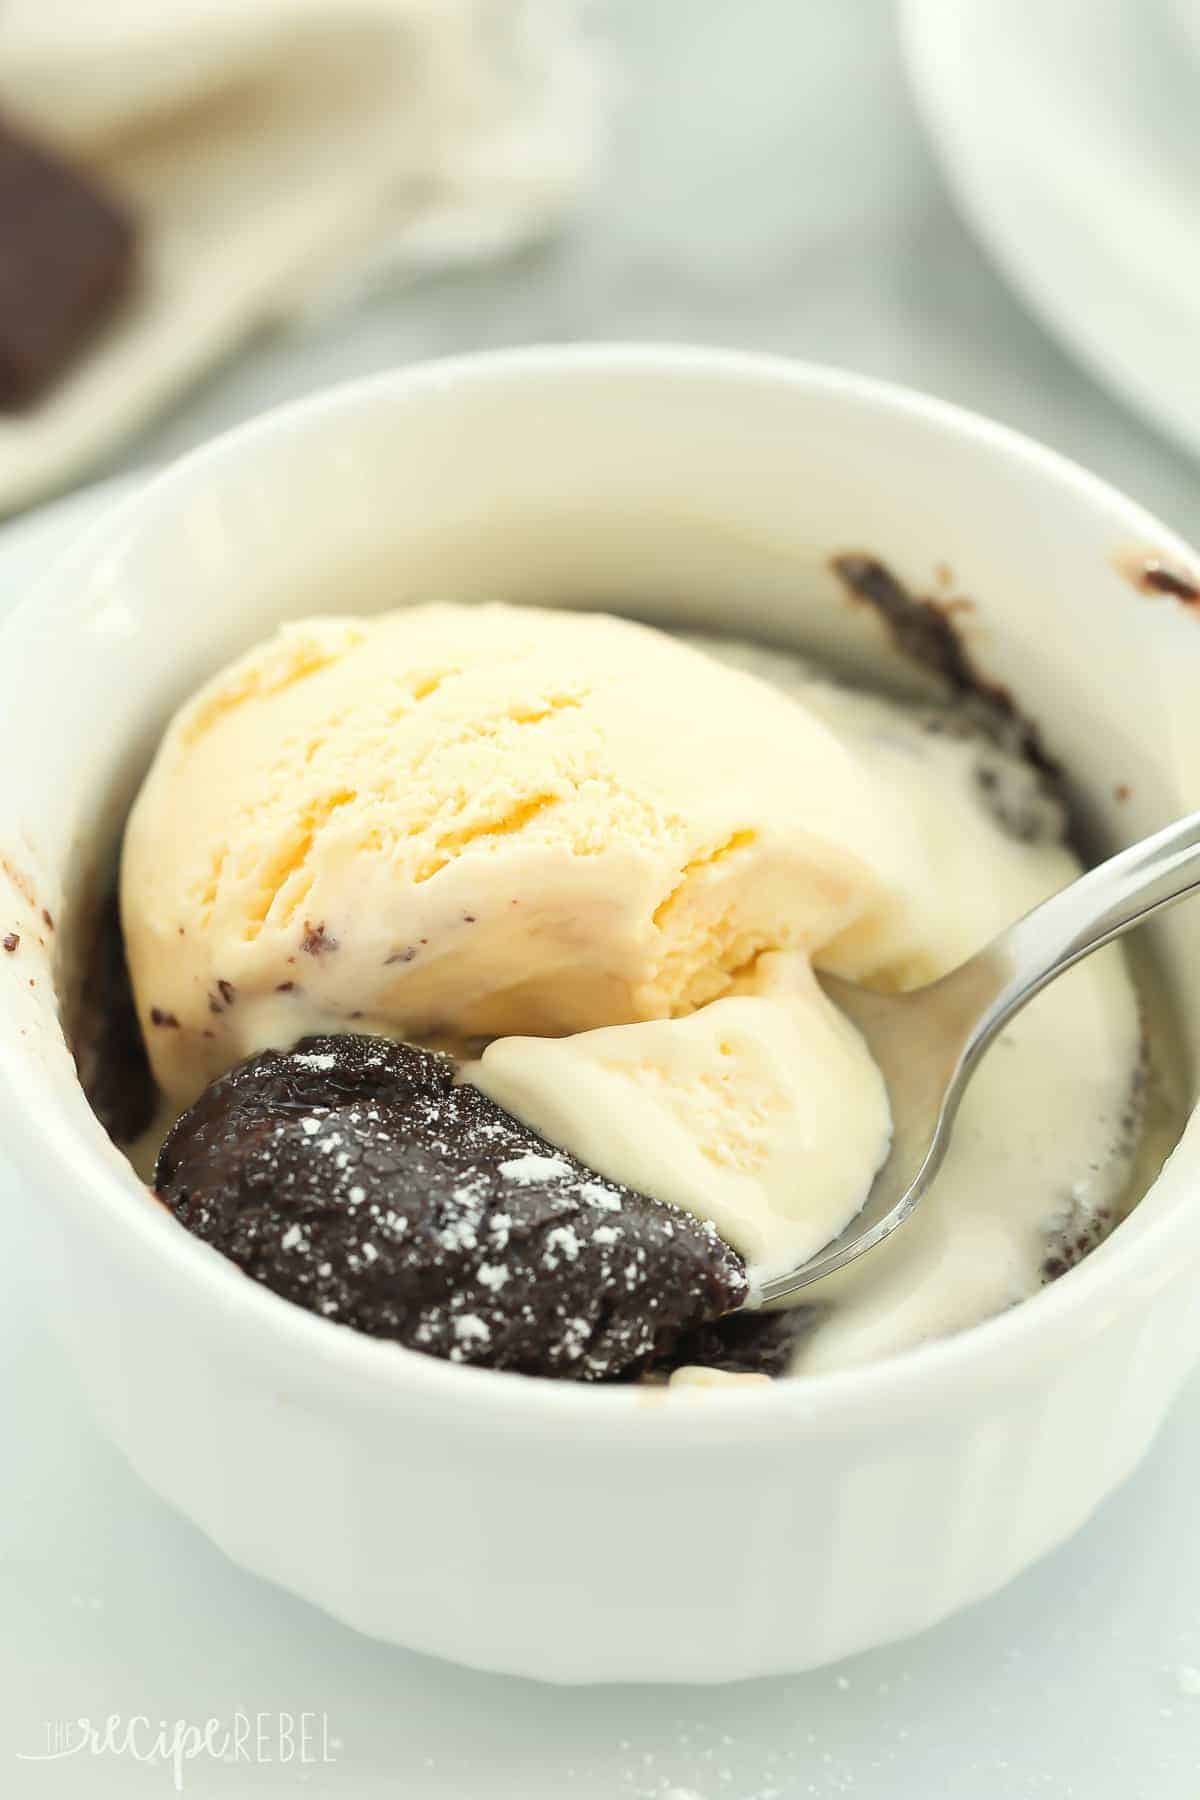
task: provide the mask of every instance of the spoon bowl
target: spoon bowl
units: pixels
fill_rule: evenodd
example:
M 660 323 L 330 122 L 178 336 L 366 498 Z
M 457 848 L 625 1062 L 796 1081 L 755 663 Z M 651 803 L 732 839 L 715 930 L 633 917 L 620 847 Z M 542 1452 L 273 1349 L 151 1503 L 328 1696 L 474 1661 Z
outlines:
M 1190 814 L 1096 867 L 1023 917 L 962 965 L 927 986 L 896 995 L 879 993 L 822 973 L 823 989 L 861 1033 L 887 1087 L 893 1128 L 890 1150 L 861 1209 L 839 1235 L 797 1268 L 759 1284 L 748 1304 L 753 1308 L 785 1298 L 867 1254 L 909 1218 L 929 1189 L 943 1161 L 964 1090 L 981 1057 L 1009 1020 L 1054 979 L 1102 946 L 1200 888 L 1200 812 Z

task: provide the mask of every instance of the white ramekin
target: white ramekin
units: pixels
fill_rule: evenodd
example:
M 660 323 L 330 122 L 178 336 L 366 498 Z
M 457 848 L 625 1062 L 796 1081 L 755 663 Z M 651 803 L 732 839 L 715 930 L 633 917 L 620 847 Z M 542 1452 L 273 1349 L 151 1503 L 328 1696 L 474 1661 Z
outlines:
M 1146 514 L 1073 466 L 1004 430 L 915 395 L 792 363 L 683 349 L 522 350 L 377 377 L 273 414 L 191 456 L 109 514 L 26 599 L 0 633 L 0 928 L 23 941 L 0 959 L 0 1118 L 33 1206 L 54 1217 L 63 1253 L 59 1320 L 106 1427 L 144 1477 L 234 1557 L 369 1633 L 479 1666 L 566 1681 L 730 1678 L 813 1666 L 912 1632 L 1000 1585 L 1078 1526 L 1143 1453 L 1200 1345 L 1200 1126 L 1195 1122 L 1142 1206 L 1095 1255 L 1035 1299 L 976 1329 L 874 1367 L 748 1391 L 593 1390 L 448 1366 L 314 1318 L 249 1282 L 152 1203 L 92 1116 L 79 1091 L 57 1011 L 77 895 L 111 850 L 125 804 L 167 713 L 200 678 L 286 615 L 394 604 L 429 595 L 601 604 L 825 647 L 841 661 L 879 661 L 885 636 L 875 617 L 848 602 L 826 567 L 837 550 L 872 550 L 920 590 L 948 563 L 968 637 L 988 675 L 1011 686 L 1085 787 L 1093 818 L 1115 844 L 1200 801 L 1200 611 L 1132 584 L 1126 558 L 1145 551 L 1193 568 L 1191 554 Z M 1178 1004 L 1200 1036 L 1200 917 L 1181 907 L 1158 936 Z

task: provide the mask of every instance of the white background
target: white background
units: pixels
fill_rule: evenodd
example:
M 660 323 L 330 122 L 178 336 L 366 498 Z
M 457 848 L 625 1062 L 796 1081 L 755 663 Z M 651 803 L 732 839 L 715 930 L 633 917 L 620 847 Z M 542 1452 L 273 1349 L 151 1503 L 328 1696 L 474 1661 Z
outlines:
M 197 1795 L 316 1795 L 611 1800 L 676 1791 L 694 1800 L 776 1800 L 844 1794 L 886 1800 L 1195 1800 L 1200 1794 L 1200 1698 L 1183 1691 L 1180 1671 L 1200 1667 L 1200 1382 L 1193 1382 L 1146 1465 L 1076 1540 L 999 1597 L 913 1643 L 813 1675 L 709 1691 L 674 1688 L 561 1691 L 463 1672 L 362 1640 L 232 1566 L 141 1486 L 92 1428 L 42 1319 L 37 1272 L 56 1249 L 2 1170 L 0 1177 L 0 1793 L 18 1796 L 170 1794 L 169 1772 L 123 1760 L 16 1761 L 44 1748 L 47 1720 L 118 1713 L 194 1721 L 246 1711 L 325 1712 L 339 1761 L 330 1767 L 189 1765 L 183 1791 Z M 506 266 L 374 297 L 334 320 L 259 343 L 135 448 L 125 467 L 159 461 L 264 406 L 354 373 L 443 351 L 548 338 L 680 338 L 783 350 L 903 380 L 1000 417 L 1077 456 L 1191 535 L 1200 536 L 1198 471 L 1077 370 L 1006 290 L 955 215 L 912 113 L 884 0 L 613 0 L 598 15 L 619 53 L 625 87 L 613 154 L 573 233 Z M 47 546 L 20 524 L 0 541 L 0 605 L 12 597 Z

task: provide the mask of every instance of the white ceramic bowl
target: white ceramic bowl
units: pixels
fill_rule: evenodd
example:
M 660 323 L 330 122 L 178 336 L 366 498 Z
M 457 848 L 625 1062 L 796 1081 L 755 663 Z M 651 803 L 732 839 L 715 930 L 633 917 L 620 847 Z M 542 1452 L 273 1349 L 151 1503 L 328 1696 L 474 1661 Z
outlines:
M 325 1323 L 252 1284 L 150 1202 L 83 1102 L 55 1010 L 79 887 L 114 840 L 124 806 L 168 712 L 200 678 L 287 615 L 442 595 L 610 605 L 826 647 L 841 660 L 884 656 L 881 626 L 845 598 L 825 566 L 835 550 L 872 549 L 920 589 L 948 562 L 980 663 L 1042 721 L 1050 744 L 1085 780 L 1094 816 L 1115 844 L 1200 801 L 1200 615 L 1174 600 L 1139 593 L 1113 560 L 1140 546 L 1186 566 L 1190 553 L 1137 508 L 1077 469 L 1010 433 L 926 399 L 829 371 L 699 350 L 539 350 L 449 362 L 374 379 L 284 410 L 226 437 L 155 480 L 77 543 L 0 632 L 0 930 L 21 933 L 21 950 L 0 957 L 0 1105 L 6 1145 L 25 1170 L 30 1203 L 59 1223 L 64 1281 L 59 1318 L 106 1427 L 144 1477 L 238 1560 L 367 1632 L 472 1664 L 559 1680 L 713 1680 L 804 1668 L 916 1631 L 1001 1584 L 1072 1531 L 1139 1459 L 1200 1345 L 1200 1127 L 1195 1123 L 1143 1205 L 1093 1256 L 1037 1298 L 974 1330 L 874 1367 L 747 1391 L 596 1390 L 454 1367 Z M 1159 946 L 1200 1049 L 1200 916 L 1182 907 L 1159 933 Z

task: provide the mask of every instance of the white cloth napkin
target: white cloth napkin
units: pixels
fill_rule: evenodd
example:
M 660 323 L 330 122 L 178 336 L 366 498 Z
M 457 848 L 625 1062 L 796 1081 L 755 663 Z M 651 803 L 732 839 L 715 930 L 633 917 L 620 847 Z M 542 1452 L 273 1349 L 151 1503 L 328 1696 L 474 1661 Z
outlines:
M 270 318 L 328 302 L 345 287 L 384 273 L 493 254 L 547 230 L 566 208 L 591 164 L 602 86 L 583 36 L 580 0 L 5 0 L 0 7 L 0 108 L 82 159 L 131 202 L 144 227 L 142 270 L 135 297 L 50 395 L 28 414 L 0 418 L 0 513 L 13 510 L 70 479 L 139 426 L 250 331 Z

